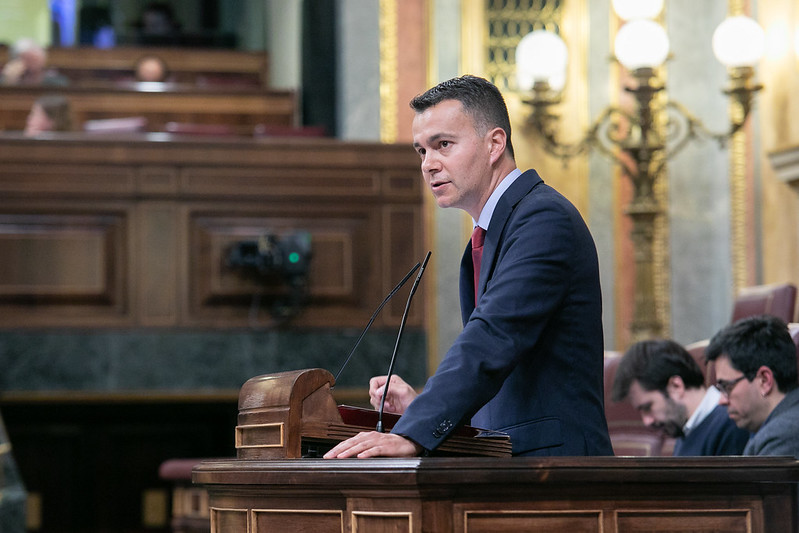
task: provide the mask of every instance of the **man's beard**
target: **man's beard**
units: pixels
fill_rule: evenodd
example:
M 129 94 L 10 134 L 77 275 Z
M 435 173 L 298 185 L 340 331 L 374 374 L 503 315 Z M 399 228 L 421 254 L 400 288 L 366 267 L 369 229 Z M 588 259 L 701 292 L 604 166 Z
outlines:
M 666 399 L 667 413 L 667 421 L 659 424 L 659 428 L 667 435 L 670 437 L 677 438 L 685 436 L 683 428 L 688 419 L 687 410 L 684 405 L 676 403 L 672 399 L 667 397 Z

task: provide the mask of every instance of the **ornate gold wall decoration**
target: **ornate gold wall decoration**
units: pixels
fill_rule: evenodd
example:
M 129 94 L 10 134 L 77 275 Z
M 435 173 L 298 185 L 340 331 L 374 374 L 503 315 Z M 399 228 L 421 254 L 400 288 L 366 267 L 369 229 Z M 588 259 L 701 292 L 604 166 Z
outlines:
M 398 21 L 397 0 L 380 0 L 379 9 L 380 57 L 380 138 L 383 143 L 393 143 L 397 141 L 398 123 L 397 111 L 398 107 Z
M 748 217 L 749 205 L 747 165 L 746 159 L 748 142 L 747 128 L 743 128 L 733 135 L 729 142 L 730 162 L 729 176 L 730 190 L 730 208 L 731 254 L 733 289 L 734 293 L 746 286 L 754 284 L 753 274 L 750 270 L 749 222 Z M 746 2 L 742 0 L 730 0 L 728 4 L 728 11 L 730 16 L 746 14 Z M 731 101 L 729 108 L 731 120 L 738 122 L 744 118 L 742 108 Z
M 537 29 L 547 29 L 558 34 L 563 13 L 561 0 L 485 0 L 485 8 L 488 39 L 485 46 L 486 65 L 484 75 L 502 90 L 517 90 L 515 74 L 516 69 L 515 58 L 515 49 L 522 37 Z
M 654 189 L 656 201 L 662 208 L 661 213 L 655 221 L 653 252 L 655 311 L 658 321 L 662 326 L 661 335 L 665 337 L 671 336 L 671 265 L 669 203 L 669 184 L 668 165 L 664 160 L 662 172 L 655 184 Z M 660 93 L 657 98 L 659 102 L 655 109 L 659 110 L 654 118 L 659 134 L 663 138 L 667 137 L 667 125 L 668 119 L 665 107 L 668 97 L 665 93 Z M 666 84 L 664 69 L 660 69 L 659 77 Z M 665 158 L 665 153 L 660 153 L 658 157 Z
M 730 168 L 729 172 L 730 192 L 731 253 L 733 286 L 735 294 L 740 289 L 754 283 L 750 278 L 748 245 L 749 239 L 748 219 L 747 215 L 749 198 L 748 199 L 746 153 L 748 141 L 746 130 L 744 129 L 733 135 L 729 145 L 730 153 Z M 740 120 L 742 114 L 738 106 L 730 105 L 730 112 L 735 120 Z
M 503 92 L 507 90 L 516 91 L 515 72 L 515 49 L 522 37 L 536 29 L 547 29 L 559 32 L 564 10 L 562 0 L 462 0 L 462 71 L 480 74 L 496 84 Z

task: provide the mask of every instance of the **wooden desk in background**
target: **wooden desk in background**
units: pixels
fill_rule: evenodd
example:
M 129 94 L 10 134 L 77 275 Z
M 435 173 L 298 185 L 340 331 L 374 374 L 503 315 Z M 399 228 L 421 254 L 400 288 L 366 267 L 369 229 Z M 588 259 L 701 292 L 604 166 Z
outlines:
M 147 119 L 147 131 L 165 131 L 166 124 L 170 122 L 223 125 L 229 126 L 238 134 L 251 136 L 256 125 L 295 126 L 297 118 L 297 107 L 295 93 L 288 91 L 266 91 L 249 88 L 207 88 L 182 85 L 151 83 L 135 83 L 119 85 L 108 84 L 94 87 L 78 87 L 0 86 L 0 131 L 22 131 L 33 103 L 39 97 L 45 94 L 56 93 L 65 95 L 70 101 L 76 128 L 80 129 L 87 120 L 132 117 L 143 117 Z
M 268 303 L 272 291 L 226 267 L 227 252 L 234 243 L 256 239 L 268 230 L 278 234 L 304 230 L 311 234 L 313 255 L 309 277 L 310 301 L 293 323 L 302 327 L 363 327 L 376 305 L 423 255 L 422 190 L 418 157 L 410 146 L 342 142 L 326 138 L 274 139 L 182 137 L 165 134 L 132 134 L 114 137 L 56 133 L 36 140 L 8 134 L 0 136 L 0 289 L 0 322 L 5 327 L 79 327 L 136 326 L 247 327 L 254 294 L 263 292 L 262 301 Z M 396 298 L 382 312 L 376 325 L 398 326 L 405 304 Z M 424 306 L 413 307 L 408 324 L 421 326 Z
M 107 49 L 88 47 L 54 47 L 48 49 L 48 66 L 68 78 L 73 85 L 78 86 L 104 81 L 109 82 L 133 78 L 136 61 L 145 56 L 157 56 L 166 62 L 173 81 L 192 85 L 236 84 L 266 90 L 268 86 L 269 55 L 263 51 L 249 51 L 179 47 L 148 47 L 120 46 Z M 8 49 L 0 46 L 0 66 L 8 62 Z

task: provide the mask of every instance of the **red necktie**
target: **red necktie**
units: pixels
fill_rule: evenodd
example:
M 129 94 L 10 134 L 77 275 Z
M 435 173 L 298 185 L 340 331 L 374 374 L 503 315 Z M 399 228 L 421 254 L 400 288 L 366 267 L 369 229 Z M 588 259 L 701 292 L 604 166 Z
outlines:
M 486 233 L 486 230 L 476 225 L 471 238 L 472 248 L 472 255 L 474 270 L 474 282 L 475 306 L 477 302 L 477 293 L 484 242 Z

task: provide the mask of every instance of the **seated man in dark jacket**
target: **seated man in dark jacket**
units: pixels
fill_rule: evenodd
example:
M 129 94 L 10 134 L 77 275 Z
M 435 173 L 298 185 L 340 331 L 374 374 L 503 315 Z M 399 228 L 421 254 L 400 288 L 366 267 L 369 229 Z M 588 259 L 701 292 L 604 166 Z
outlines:
M 743 452 L 750 433 L 736 427 L 729 417 L 725 406 L 718 404 L 722 394 L 714 387 L 706 387 L 702 370 L 692 356 L 679 344 L 670 340 L 649 340 L 634 344 L 625 354 L 619 364 L 613 384 L 612 401 L 621 401 L 627 399 L 640 414 L 645 425 L 663 430 L 667 435 L 677 438 L 674 449 L 674 456 L 739 455 Z
M 721 404 L 727 407 L 730 416 L 739 427 L 754 434 L 744 450 L 744 455 L 790 455 L 799 459 L 799 379 L 797 375 L 797 349 L 784 322 L 773 316 L 757 316 L 743 319 L 719 331 L 711 340 L 706 353 L 708 360 L 716 362 L 716 385 L 722 392 Z

